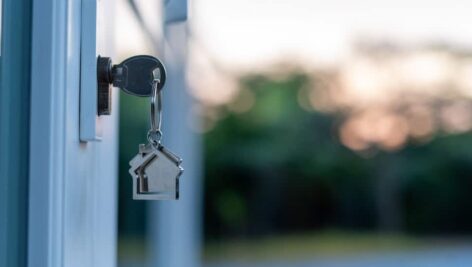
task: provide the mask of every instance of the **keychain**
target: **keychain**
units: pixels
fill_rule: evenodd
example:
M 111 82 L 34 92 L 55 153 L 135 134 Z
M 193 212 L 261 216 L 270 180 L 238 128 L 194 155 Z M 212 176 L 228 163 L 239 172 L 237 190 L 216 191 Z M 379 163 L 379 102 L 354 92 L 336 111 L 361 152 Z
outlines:
M 151 127 L 147 134 L 148 144 L 139 144 L 139 152 L 130 162 L 131 167 L 129 170 L 133 180 L 133 199 L 138 200 L 166 200 L 179 198 L 179 178 L 183 172 L 183 168 L 180 165 L 182 161 L 180 158 L 165 148 L 161 143 L 162 134 L 161 130 L 162 110 L 161 94 L 162 86 L 160 86 L 160 73 L 161 69 L 157 68 L 152 73 L 153 78 L 152 83 L 151 106 L 150 118 L 151 120 Z

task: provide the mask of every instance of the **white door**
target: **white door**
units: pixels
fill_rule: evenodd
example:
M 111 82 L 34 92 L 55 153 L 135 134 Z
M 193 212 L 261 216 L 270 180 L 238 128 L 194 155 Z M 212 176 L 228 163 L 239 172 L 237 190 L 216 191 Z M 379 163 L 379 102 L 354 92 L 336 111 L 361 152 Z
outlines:
M 116 265 L 117 159 L 117 113 L 118 104 L 115 97 L 112 104 L 115 111 L 111 115 L 97 119 L 97 126 L 101 132 L 101 141 L 81 142 L 79 137 L 80 121 L 80 105 L 81 69 L 81 52 L 93 58 L 97 56 L 93 52 L 81 50 L 81 39 L 91 37 L 80 34 L 84 19 L 91 20 L 95 14 L 83 14 L 81 5 L 89 0 L 34 0 L 32 8 L 31 87 L 30 139 L 29 170 L 30 174 L 28 222 L 28 267 L 58 266 L 98 266 L 103 267 Z M 114 13 L 112 0 L 100 0 L 98 9 L 97 52 L 103 55 L 113 57 L 113 25 Z M 84 33 L 94 35 L 93 30 Z

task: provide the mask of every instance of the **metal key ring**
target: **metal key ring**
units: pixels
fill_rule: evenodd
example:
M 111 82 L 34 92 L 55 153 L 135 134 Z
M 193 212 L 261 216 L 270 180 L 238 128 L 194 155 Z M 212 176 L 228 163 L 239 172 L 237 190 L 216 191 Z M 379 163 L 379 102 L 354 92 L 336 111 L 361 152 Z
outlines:
M 151 119 L 151 128 L 148 132 L 147 138 L 149 142 L 155 146 L 159 145 L 162 137 L 161 126 L 162 114 L 161 91 L 159 87 L 160 79 L 154 79 L 152 87 L 151 104 L 150 121 Z

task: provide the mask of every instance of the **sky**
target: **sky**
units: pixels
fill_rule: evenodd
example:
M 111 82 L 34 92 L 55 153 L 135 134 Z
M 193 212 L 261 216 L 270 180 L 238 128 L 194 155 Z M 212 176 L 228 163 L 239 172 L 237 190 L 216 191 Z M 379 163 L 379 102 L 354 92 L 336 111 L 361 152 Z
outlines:
M 288 58 L 295 59 L 308 64 L 333 63 L 349 56 L 350 46 L 357 38 L 369 38 L 385 39 L 410 44 L 432 41 L 445 41 L 449 43 L 464 46 L 472 46 L 472 17 L 470 13 L 472 9 L 472 1 L 456 0 L 397 0 L 393 1 L 377 0 L 262 0 L 194 0 L 191 7 L 191 29 L 199 47 L 220 63 L 235 68 L 244 68 L 267 64 Z
M 399 42 L 403 44 L 414 44 L 423 42 L 440 41 L 472 48 L 472 1 L 456 0 L 300 0 L 189 0 L 189 24 L 193 53 L 200 53 L 229 68 L 238 69 L 250 68 L 289 59 L 310 65 L 335 63 L 349 57 L 352 43 L 360 39 L 371 38 Z M 130 10 L 126 1 L 120 0 L 116 10 L 117 50 L 125 56 L 135 54 L 139 51 L 152 54 L 153 49 Z M 159 1 L 136 0 L 147 23 L 158 39 L 161 34 L 159 19 L 161 15 Z

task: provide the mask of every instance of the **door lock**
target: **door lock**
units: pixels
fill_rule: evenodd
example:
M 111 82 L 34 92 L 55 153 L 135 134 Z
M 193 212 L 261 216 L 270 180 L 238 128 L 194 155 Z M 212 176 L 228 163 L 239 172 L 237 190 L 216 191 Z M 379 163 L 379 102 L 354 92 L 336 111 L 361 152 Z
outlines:
M 98 115 L 111 115 L 111 86 L 118 87 L 126 93 L 136 96 L 145 97 L 152 97 L 153 83 L 157 77 L 159 81 L 158 85 L 158 90 L 162 89 L 165 83 L 166 77 L 165 67 L 160 60 L 154 57 L 146 55 L 140 55 L 131 57 L 116 65 L 113 65 L 111 58 L 98 56 L 97 63 L 98 102 Z

